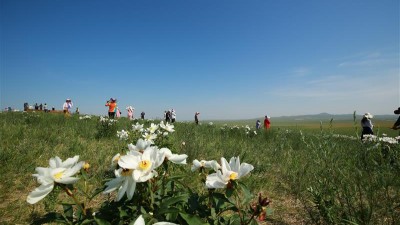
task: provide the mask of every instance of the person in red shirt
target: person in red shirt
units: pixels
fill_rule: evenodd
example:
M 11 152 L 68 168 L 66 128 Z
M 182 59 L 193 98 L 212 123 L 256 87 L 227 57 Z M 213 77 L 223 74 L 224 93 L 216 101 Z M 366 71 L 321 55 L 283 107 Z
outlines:
M 108 114 L 109 118 L 110 118 L 114 119 L 115 115 L 115 110 L 117 105 L 116 103 L 116 99 L 110 98 L 109 102 L 108 100 L 107 103 L 104 105 L 109 107 Z
M 264 121 L 264 127 L 265 129 L 269 129 L 270 127 L 271 122 L 270 121 L 270 117 L 266 115 Z

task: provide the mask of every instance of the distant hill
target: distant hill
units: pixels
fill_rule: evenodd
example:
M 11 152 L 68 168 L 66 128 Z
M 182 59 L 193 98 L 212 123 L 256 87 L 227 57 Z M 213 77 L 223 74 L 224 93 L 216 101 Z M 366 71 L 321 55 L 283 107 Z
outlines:
M 278 121 L 328 121 L 332 119 L 332 117 L 334 121 L 346 121 L 353 120 L 353 114 L 336 114 L 322 113 L 318 113 L 320 114 L 306 115 L 288 116 L 272 117 L 271 120 Z M 396 115 L 375 115 L 373 119 L 374 120 L 382 120 L 395 121 L 399 117 Z M 356 115 L 356 119 L 357 121 L 361 119 L 363 115 Z M 253 121 L 258 119 L 262 120 L 265 118 L 257 118 L 250 120 Z
M 295 124 L 299 123 L 316 122 L 329 122 L 333 118 L 334 122 L 342 121 L 344 122 L 353 121 L 353 114 L 338 114 L 320 113 L 318 114 L 287 116 L 271 117 L 272 123 Z M 256 120 L 264 121 L 264 117 L 258 117 L 260 118 L 246 119 L 227 119 L 223 120 L 219 119 L 208 120 L 204 120 L 201 122 L 206 123 L 211 122 L 221 124 L 227 123 L 228 124 L 232 123 L 237 124 L 254 124 Z M 399 115 L 392 115 L 374 115 L 373 121 L 391 121 L 395 122 Z M 356 115 L 356 121 L 359 122 L 362 118 L 363 115 Z

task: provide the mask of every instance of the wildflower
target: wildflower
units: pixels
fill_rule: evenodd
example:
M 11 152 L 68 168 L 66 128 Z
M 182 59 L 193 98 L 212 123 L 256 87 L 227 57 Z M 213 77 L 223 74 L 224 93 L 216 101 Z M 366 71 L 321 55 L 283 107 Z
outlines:
M 159 127 L 160 126 L 153 123 L 152 122 L 149 128 L 147 128 L 147 130 L 150 134 L 154 134 L 158 129 Z
M 143 152 L 146 148 L 150 146 L 153 142 L 141 139 L 139 139 L 136 144 L 137 145 L 129 144 L 128 145 L 128 149 L 131 151 Z
M 224 188 L 232 181 L 237 180 L 245 176 L 251 172 L 254 168 L 252 165 L 245 163 L 240 164 L 240 160 L 239 157 L 232 157 L 230 160 L 229 165 L 227 161 L 223 156 L 221 159 L 221 171 L 218 171 L 215 173 L 208 175 L 206 179 L 206 187 L 209 188 Z
M 41 185 L 33 190 L 27 197 L 27 203 L 34 204 L 41 200 L 53 190 L 55 184 L 72 184 L 78 181 L 80 178 L 73 177 L 82 167 L 84 163 L 83 161 L 77 163 L 79 156 L 75 156 L 74 158 L 69 158 L 63 162 L 58 156 L 49 160 L 50 168 L 40 167 L 36 167 L 37 174 L 33 174 L 33 175 Z
M 136 124 L 132 125 L 132 129 L 133 131 L 137 131 L 142 132 L 143 130 L 143 125 L 138 123 L 138 121 Z
M 163 153 L 160 152 L 158 148 L 154 146 L 155 147 L 149 147 L 144 150 L 144 152 L 137 155 L 128 155 L 122 156 L 118 163 L 121 168 L 128 169 L 133 169 L 133 177 L 136 182 L 145 182 L 158 174 L 155 170 L 157 168 L 163 163 L 165 157 Z
M 122 199 L 122 198 L 125 194 L 126 193 L 129 200 L 132 199 L 134 192 L 136 188 L 136 183 L 133 178 L 132 176 L 133 170 L 131 169 L 120 168 L 114 171 L 116 177 L 112 180 L 108 181 L 105 185 L 107 186 L 103 193 L 106 194 L 110 193 L 118 189 L 117 200 L 118 201 Z
M 174 131 L 174 126 L 173 124 L 169 124 L 167 121 L 165 125 L 163 121 L 160 122 L 160 127 L 170 133 L 174 132 L 175 130 Z
M 157 137 L 157 134 L 151 133 L 147 133 L 147 132 L 143 134 L 142 137 L 147 141 L 153 144 L 154 144 L 154 143 L 153 139 L 154 141 Z
M 127 140 L 129 136 L 129 132 L 128 132 L 124 130 L 120 131 L 117 131 L 117 138 L 118 136 L 120 140 Z
M 160 150 L 168 160 L 176 164 L 186 164 L 186 160 L 188 156 L 185 154 L 173 154 L 170 149 L 166 148 L 161 148 Z
M 214 171 L 218 171 L 219 167 L 220 168 L 222 167 L 217 163 L 218 162 L 214 160 L 208 161 L 204 160 L 198 161 L 196 158 L 194 161 L 193 159 L 193 164 L 191 168 L 191 170 L 192 172 L 198 169 L 209 168 L 215 169 L 214 170 Z

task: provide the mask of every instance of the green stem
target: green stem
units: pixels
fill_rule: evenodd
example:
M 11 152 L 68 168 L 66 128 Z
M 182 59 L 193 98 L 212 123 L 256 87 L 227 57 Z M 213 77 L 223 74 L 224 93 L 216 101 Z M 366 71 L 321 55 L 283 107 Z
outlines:
M 81 209 L 84 216 L 86 216 L 86 212 L 85 205 L 80 203 L 79 201 L 71 190 L 65 185 L 63 185 L 63 187 L 67 194 L 68 195 L 72 197 L 76 205 Z

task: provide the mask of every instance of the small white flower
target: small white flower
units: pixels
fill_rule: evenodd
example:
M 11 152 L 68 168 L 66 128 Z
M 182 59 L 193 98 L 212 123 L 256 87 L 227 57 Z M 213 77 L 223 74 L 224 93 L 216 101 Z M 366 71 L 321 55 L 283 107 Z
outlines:
M 129 132 L 124 130 L 120 130 L 122 131 L 117 131 L 117 137 L 121 140 L 128 140 L 129 136 Z
M 142 140 L 144 139 L 139 139 L 136 144 L 137 145 L 129 144 L 128 143 L 128 148 L 130 151 L 130 152 L 134 151 L 139 152 L 143 152 L 147 147 L 152 146 L 150 145 L 154 143 L 152 141 Z
M 57 156 L 49 160 L 49 168 L 40 167 L 36 167 L 37 174 L 33 174 L 33 175 L 41 185 L 30 193 L 27 198 L 27 203 L 34 204 L 41 200 L 53 190 L 55 183 L 66 184 L 72 184 L 78 181 L 80 179 L 73 176 L 80 171 L 84 163 L 83 161 L 78 163 L 79 155 L 72 158 L 68 158 L 67 160 L 63 161 Z
M 152 134 L 154 134 L 158 129 L 159 127 L 160 126 L 153 123 L 152 122 L 149 128 L 147 128 L 147 130 L 148 132 Z
M 142 135 L 142 136 L 144 139 L 145 140 L 152 143 L 153 145 L 154 143 L 153 139 L 154 141 L 157 137 L 157 134 L 151 133 L 147 133 L 147 132 Z
M 133 131 L 137 131 L 142 132 L 143 130 L 143 126 L 145 125 L 141 124 L 140 124 L 137 122 L 136 124 L 132 125 L 132 129 Z
M 157 168 L 163 163 L 165 156 L 156 146 L 152 146 L 145 149 L 143 153 L 140 153 L 136 155 L 128 155 L 122 156 L 118 163 L 121 168 L 128 169 L 133 169 L 133 177 L 136 182 L 145 182 L 158 174 L 155 170 Z
M 218 163 L 217 161 L 213 160 L 209 161 L 203 160 L 200 161 L 196 159 L 194 161 L 193 159 L 193 164 L 191 168 L 191 170 L 192 172 L 201 168 L 211 168 L 215 170 L 213 171 L 218 171 L 221 167 Z
M 166 131 L 171 133 L 175 131 L 174 129 L 174 125 L 173 124 L 169 124 L 168 121 L 165 125 L 163 121 L 161 121 L 159 125 L 162 129 L 166 130 Z
M 240 164 L 240 160 L 238 156 L 237 158 L 233 157 L 231 158 L 229 163 L 229 165 L 227 161 L 223 156 L 221 159 L 221 171 L 218 171 L 215 173 L 208 175 L 206 179 L 206 187 L 209 188 L 225 188 L 228 184 L 229 182 L 233 180 L 237 180 L 245 176 L 251 172 L 254 168 L 252 165 L 245 163 Z

